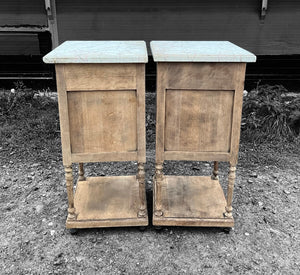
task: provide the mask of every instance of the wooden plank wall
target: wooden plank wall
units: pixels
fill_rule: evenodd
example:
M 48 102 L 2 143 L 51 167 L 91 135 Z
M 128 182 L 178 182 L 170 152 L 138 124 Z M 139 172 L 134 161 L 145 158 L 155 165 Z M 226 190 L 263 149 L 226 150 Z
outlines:
M 259 55 L 275 55 L 300 54 L 300 0 L 269 0 L 268 11 L 263 23 L 260 19 L 261 0 L 229 0 L 225 1 L 219 0 L 187 0 L 183 1 L 171 0 L 156 0 L 146 1 L 130 0 L 126 1 L 120 0 L 63 0 L 57 2 L 59 42 L 67 40 L 93 40 L 97 39 L 106 40 L 114 39 L 121 40 L 141 39 L 146 41 L 155 40 L 229 40 Z

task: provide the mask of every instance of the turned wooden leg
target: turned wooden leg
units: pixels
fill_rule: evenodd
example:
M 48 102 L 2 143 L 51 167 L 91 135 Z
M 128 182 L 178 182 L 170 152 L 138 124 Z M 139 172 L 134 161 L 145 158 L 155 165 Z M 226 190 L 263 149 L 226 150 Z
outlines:
M 146 212 L 146 207 L 145 188 L 145 176 L 144 163 L 138 163 L 138 169 L 137 178 L 139 185 L 139 191 L 140 205 L 138 213 L 138 217 L 141 218 L 146 217 L 147 211 Z
M 214 165 L 213 174 L 212 173 L 211 179 L 215 180 L 219 180 L 218 173 L 218 162 L 216 161 L 214 161 Z
M 84 175 L 84 170 L 83 163 L 79 163 L 79 181 L 85 181 L 86 179 L 86 177 Z
M 154 211 L 155 216 L 161 216 L 163 215 L 162 206 L 161 187 L 163 180 L 163 171 L 162 173 L 163 168 L 163 164 L 161 163 L 156 163 L 156 167 L 155 165 L 156 170 L 154 180 L 154 190 L 155 194 Z
M 70 220 L 75 220 L 76 218 L 74 204 L 74 198 L 73 183 L 72 166 L 64 166 L 65 170 L 66 185 L 67 189 L 68 201 L 68 215 L 67 219 Z
M 226 211 L 224 214 L 225 217 L 232 218 L 232 207 L 233 191 L 236 174 L 236 167 L 234 166 L 230 166 L 228 178 L 228 182 L 227 197 L 227 205 L 225 209 Z

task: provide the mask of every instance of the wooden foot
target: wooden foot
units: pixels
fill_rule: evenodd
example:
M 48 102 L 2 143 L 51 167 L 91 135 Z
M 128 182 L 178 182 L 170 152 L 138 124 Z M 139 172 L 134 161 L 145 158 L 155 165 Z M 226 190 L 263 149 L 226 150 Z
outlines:
M 86 179 L 86 177 L 84 175 L 84 170 L 83 163 L 79 163 L 79 181 L 85 181 Z
M 67 191 L 68 199 L 68 213 L 67 220 L 76 220 L 76 217 L 74 205 L 74 198 L 73 183 L 72 166 L 64 166 L 65 168 L 65 174 Z
M 70 229 L 69 230 L 70 234 L 73 235 L 77 234 L 78 233 L 78 229 L 72 228 Z
M 156 170 L 154 180 L 154 200 L 155 198 L 154 205 L 154 215 L 159 217 L 162 216 L 163 216 L 162 206 L 161 187 L 163 180 L 163 171 L 162 173 L 163 167 L 163 163 L 156 163 L 156 167 L 155 165 Z
M 232 207 L 233 191 L 236 174 L 236 167 L 234 166 L 230 166 L 228 178 L 228 182 L 227 197 L 227 204 L 225 208 L 226 212 L 224 214 L 225 217 L 232 218 Z
M 139 210 L 137 215 L 139 218 L 143 218 L 146 217 L 147 213 L 146 208 L 145 187 L 145 178 L 144 163 L 138 163 L 138 168 L 137 179 L 139 183 L 139 193 L 140 205 Z
M 231 232 L 232 228 L 230 227 L 225 227 L 224 229 L 223 227 L 223 232 L 227 234 L 229 234 Z
M 211 179 L 214 180 L 219 180 L 218 171 L 218 163 L 216 160 L 214 163 L 213 175 L 212 173 Z

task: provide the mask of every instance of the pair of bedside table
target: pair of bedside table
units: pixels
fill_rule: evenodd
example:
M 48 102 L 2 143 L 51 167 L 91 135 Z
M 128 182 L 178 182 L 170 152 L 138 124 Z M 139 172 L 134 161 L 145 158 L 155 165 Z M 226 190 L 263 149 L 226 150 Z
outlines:
M 44 57 L 44 63 L 55 63 L 57 81 L 63 160 L 65 168 L 68 198 L 68 215 L 66 223 L 67 228 L 109 227 L 126 226 L 148 226 L 148 217 L 146 204 L 144 164 L 146 160 L 145 131 L 145 64 L 148 60 L 146 45 L 144 41 L 67 41 Z M 150 45 L 154 60 L 157 64 L 157 110 L 156 133 L 156 158 L 153 199 L 153 225 L 161 226 L 208 226 L 231 227 L 235 224 L 232 215 L 232 197 L 238 153 L 245 70 L 246 62 L 255 62 L 255 56 L 229 42 L 215 41 L 152 41 Z M 164 160 L 183 160 L 214 161 L 213 175 L 209 177 L 163 176 L 163 164 Z M 138 165 L 137 174 L 133 176 L 97 177 L 85 177 L 83 163 L 104 161 L 137 161 Z M 226 200 L 218 178 L 218 161 L 230 162 L 227 196 Z M 79 163 L 79 175 L 75 195 L 73 185 L 72 163 Z

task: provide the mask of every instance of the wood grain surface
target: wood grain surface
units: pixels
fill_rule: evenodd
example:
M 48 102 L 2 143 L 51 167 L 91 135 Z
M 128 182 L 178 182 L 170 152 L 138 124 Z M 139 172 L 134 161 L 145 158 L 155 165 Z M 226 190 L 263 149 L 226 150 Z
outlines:
M 192 63 L 165 62 L 157 64 L 157 96 L 156 141 L 156 164 L 155 185 L 153 207 L 153 225 L 178 226 L 219 226 L 230 227 L 234 225 L 232 214 L 232 204 L 234 180 L 232 169 L 236 164 L 238 157 L 243 91 L 246 63 Z M 215 161 L 213 176 L 207 177 L 164 176 L 162 170 L 163 160 Z M 218 179 L 218 169 L 216 161 L 227 161 L 231 164 L 228 186 L 227 203 Z
M 139 193 L 139 183 L 135 176 L 113 176 L 109 177 L 89 177 L 84 181 L 78 181 L 74 199 L 74 204 L 76 211 L 76 221 L 67 221 L 67 228 L 105 227 L 126 226 L 144 226 L 148 225 L 148 220 L 147 216 L 143 217 L 138 217 L 138 213 L 140 208 Z
M 137 151 L 137 145 L 136 135 L 137 127 L 137 106 L 136 91 L 114 91 L 80 91 L 68 92 L 68 103 L 70 127 L 71 149 L 71 153 L 92 153 L 107 152 L 130 151 Z
M 196 90 L 167 90 L 166 92 L 166 104 L 165 127 L 165 151 L 191 151 L 214 152 L 224 152 L 228 153 L 230 149 L 231 127 L 232 119 L 234 91 Z
M 233 218 L 228 219 L 224 217 L 226 202 L 222 188 L 218 180 L 212 180 L 211 177 L 185 176 L 164 176 L 164 180 L 161 184 L 162 208 L 163 216 L 159 217 L 153 215 L 153 223 L 156 225 L 163 225 L 198 226 L 223 226 L 225 227 L 233 225 Z
M 65 74 L 66 88 L 68 91 L 93 90 L 127 90 L 136 89 L 136 78 L 137 68 L 136 64 L 65 64 Z

